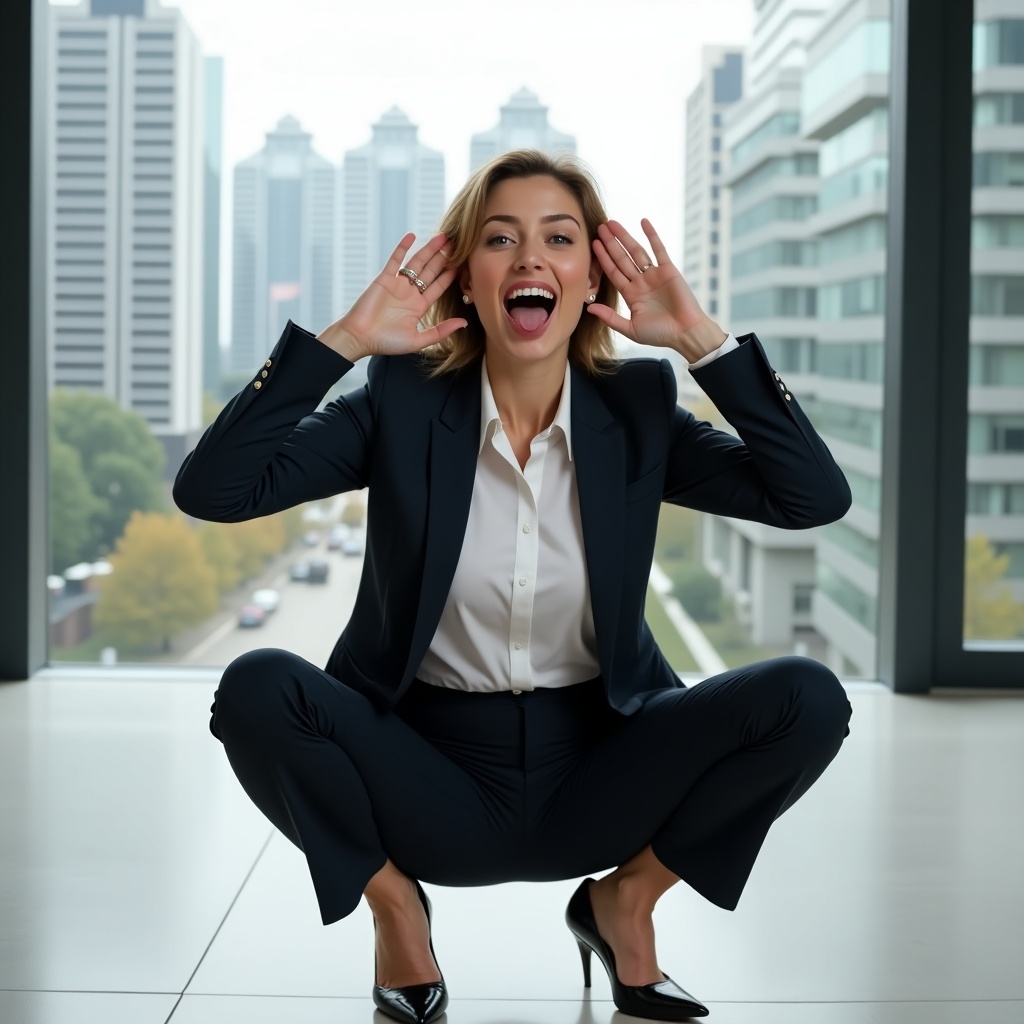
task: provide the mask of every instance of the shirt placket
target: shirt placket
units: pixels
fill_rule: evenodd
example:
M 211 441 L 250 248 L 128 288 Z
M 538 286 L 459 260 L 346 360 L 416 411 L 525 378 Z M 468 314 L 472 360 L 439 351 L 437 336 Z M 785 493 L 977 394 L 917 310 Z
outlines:
M 534 608 L 537 591 L 537 570 L 539 562 L 539 531 L 538 514 L 545 459 L 549 445 L 549 433 L 546 432 L 531 441 L 531 453 L 524 470 L 520 468 L 505 434 L 500 435 L 505 443 L 498 449 L 514 469 L 517 493 L 516 541 L 508 643 L 511 689 L 515 692 L 534 689 L 530 645 Z

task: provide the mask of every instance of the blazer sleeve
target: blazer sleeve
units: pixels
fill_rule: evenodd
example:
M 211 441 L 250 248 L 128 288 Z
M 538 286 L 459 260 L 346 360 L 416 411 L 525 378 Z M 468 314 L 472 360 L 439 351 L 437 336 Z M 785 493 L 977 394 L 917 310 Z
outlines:
M 308 501 L 367 486 L 377 404 L 388 361 L 371 359 L 367 386 L 317 409 L 328 389 L 354 365 L 289 320 L 278 344 L 252 381 L 228 403 L 181 465 L 173 486 L 173 498 L 179 509 L 196 518 L 221 522 L 237 522 L 264 516 Z
M 662 380 L 672 408 L 664 500 L 719 515 L 754 521 L 781 528 L 800 529 L 823 525 L 843 517 L 851 505 L 851 493 L 845 477 L 800 406 L 771 366 L 755 334 L 739 338 L 739 348 L 692 372 L 695 379 L 740 436 L 713 428 L 676 404 L 676 383 L 669 364 L 664 361 Z

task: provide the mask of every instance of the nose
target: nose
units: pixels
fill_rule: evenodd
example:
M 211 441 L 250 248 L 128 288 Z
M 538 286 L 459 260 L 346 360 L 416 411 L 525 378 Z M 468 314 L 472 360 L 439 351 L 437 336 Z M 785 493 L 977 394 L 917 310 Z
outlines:
M 543 249 L 540 240 L 530 235 L 523 240 L 516 255 L 516 266 L 517 270 L 541 269 L 544 265 Z

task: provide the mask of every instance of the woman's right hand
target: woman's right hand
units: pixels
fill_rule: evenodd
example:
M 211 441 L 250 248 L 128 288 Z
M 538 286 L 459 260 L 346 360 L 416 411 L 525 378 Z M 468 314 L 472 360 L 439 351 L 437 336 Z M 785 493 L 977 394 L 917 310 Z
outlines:
M 463 318 L 452 318 L 421 332 L 418 327 L 420 320 L 454 280 L 455 270 L 447 266 L 444 234 L 436 235 L 405 263 L 427 286 L 422 294 L 410 278 L 399 273 L 416 236 L 409 232 L 401 240 L 381 272 L 360 296 L 347 313 L 316 337 L 352 362 L 366 355 L 397 355 L 415 352 L 442 340 L 468 324 Z

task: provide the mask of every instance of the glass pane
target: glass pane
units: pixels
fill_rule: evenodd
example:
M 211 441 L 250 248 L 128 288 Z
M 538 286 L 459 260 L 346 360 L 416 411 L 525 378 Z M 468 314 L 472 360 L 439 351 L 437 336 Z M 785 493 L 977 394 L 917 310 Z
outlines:
M 874 6 L 822 2 L 790 8 L 756 4 L 751 41 L 743 51 L 744 93 L 738 100 L 720 108 L 727 163 L 722 172 L 726 230 L 719 252 L 728 273 L 720 276 L 721 323 L 734 334 L 756 332 L 777 372 L 825 440 L 850 482 L 854 505 L 843 521 L 820 529 L 795 532 L 707 516 L 698 524 L 700 565 L 719 585 L 717 605 L 692 612 L 722 660 L 729 665 L 791 651 L 813 655 L 845 676 L 875 676 L 883 354 L 886 256 L 890 26 Z M 697 573 L 668 552 L 674 533 L 667 528 L 658 553 L 686 606 Z M 699 415 L 721 422 L 692 379 L 682 393 Z M 687 245 L 698 280 L 697 233 L 687 230 Z
M 1024 646 L 1024 213 L 1024 0 L 975 0 L 973 69 L 974 99 L 970 340 L 965 537 L 964 643 L 968 647 Z
M 610 211 L 637 233 L 641 216 L 651 217 L 681 267 L 685 102 L 707 62 L 716 114 L 738 97 L 742 79 L 738 50 L 750 39 L 754 16 L 750 0 L 725 0 L 688 11 L 685 39 L 663 0 L 632 0 L 628 17 L 616 17 L 616 74 L 639 83 L 656 104 L 604 92 L 596 102 L 590 55 L 608 50 L 608 18 L 582 18 L 576 0 L 523 0 L 510 23 L 508 9 L 471 0 L 422 0 L 408 17 L 416 31 L 395 33 L 395 6 L 293 0 L 284 19 L 280 1 L 247 3 L 242 26 L 237 3 L 218 0 L 54 0 L 47 9 L 49 88 L 41 98 L 47 109 L 47 344 L 51 387 L 51 656 L 53 660 L 223 664 L 252 646 L 285 646 L 322 665 L 347 619 L 361 574 L 366 494 L 347 495 L 266 519 L 233 525 L 197 523 L 178 515 L 169 497 L 174 473 L 209 421 L 242 389 L 254 386 L 288 318 L 316 333 L 336 319 L 367 284 L 404 230 L 427 236 L 470 169 L 503 150 L 524 146 L 575 151 L 594 168 Z M 709 117 L 704 145 L 707 192 L 721 187 L 727 151 L 720 124 Z M 679 668 L 696 667 L 671 616 L 652 605 L 652 620 Z M 799 284 L 768 300 L 768 308 L 807 309 L 817 298 Z M 797 244 L 759 257 L 800 268 L 815 260 L 811 247 Z M 758 147 L 787 139 L 800 115 L 796 107 L 762 131 Z M 703 281 L 717 280 L 707 308 L 724 319 L 725 259 Z M 718 207 L 707 209 L 700 232 L 715 248 L 725 233 Z M 781 178 L 815 173 L 811 150 L 778 167 Z M 786 351 L 795 369 L 812 358 L 812 336 L 799 335 Z M 359 363 L 326 398 L 363 385 L 366 363 Z M 806 620 L 811 597 L 804 582 L 791 593 L 794 607 Z M 801 218 L 812 199 L 800 197 L 776 216 Z M 642 161 L 624 139 L 644 139 Z

